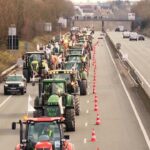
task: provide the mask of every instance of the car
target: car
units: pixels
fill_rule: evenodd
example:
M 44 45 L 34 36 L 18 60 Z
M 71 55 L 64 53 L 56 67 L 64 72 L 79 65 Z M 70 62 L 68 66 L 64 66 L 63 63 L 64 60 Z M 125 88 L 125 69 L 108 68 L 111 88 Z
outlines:
M 130 32 L 129 31 L 125 31 L 121 34 L 123 34 L 123 38 L 129 38 L 130 34 Z
M 137 42 L 138 38 L 138 33 L 136 32 L 130 32 L 129 40 L 131 41 L 132 40 L 136 40 Z
M 99 35 L 98 39 L 104 39 L 105 34 L 104 33 L 100 33 L 100 37 Z
M 145 38 L 144 35 L 138 34 L 138 40 L 143 40 L 144 42 Z
M 11 74 L 13 75 L 8 75 L 5 81 L 4 88 L 4 95 L 8 95 L 10 93 L 14 93 L 12 94 L 17 93 L 21 93 L 21 95 L 25 95 L 23 94 L 27 92 L 26 91 L 27 85 L 26 80 L 22 74 Z
M 118 26 L 115 30 L 115 32 L 123 32 L 124 30 L 124 26 Z

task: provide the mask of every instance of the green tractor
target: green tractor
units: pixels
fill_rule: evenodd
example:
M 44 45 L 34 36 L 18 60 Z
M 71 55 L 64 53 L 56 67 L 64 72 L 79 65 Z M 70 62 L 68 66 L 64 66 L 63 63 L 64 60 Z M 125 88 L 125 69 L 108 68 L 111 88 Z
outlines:
M 73 95 L 67 93 L 67 89 L 66 82 L 64 79 L 44 79 L 39 82 L 39 96 L 37 97 L 36 98 L 34 102 L 34 107 L 36 110 L 34 113 L 34 117 L 46 116 L 51 117 L 56 117 L 63 116 L 65 119 L 66 131 L 75 131 L 75 103 L 74 96 L 71 96 Z
M 53 70 L 49 71 L 49 77 L 55 79 L 65 79 L 67 88 L 67 93 L 68 93 L 74 96 L 75 104 L 75 113 L 78 117 L 80 114 L 80 106 L 78 92 L 79 94 L 79 86 L 78 82 L 80 77 L 79 76 L 78 71 L 68 70 Z
M 72 69 L 77 71 L 78 73 L 78 82 L 80 89 L 80 95 L 87 95 L 87 78 L 88 74 L 86 69 L 85 64 L 84 64 L 81 62 L 71 62 L 67 61 L 69 62 L 65 62 L 64 67 L 66 69 Z
M 24 62 L 23 65 L 23 74 L 25 78 L 26 78 L 28 83 L 29 83 L 31 78 L 37 77 L 41 77 L 45 75 L 46 74 L 48 70 L 48 64 L 46 63 L 48 62 L 45 62 L 46 65 L 42 65 L 45 64 L 42 62 L 47 60 L 46 59 L 45 53 L 43 52 L 26 52 L 23 56 L 23 58 L 22 56 Z

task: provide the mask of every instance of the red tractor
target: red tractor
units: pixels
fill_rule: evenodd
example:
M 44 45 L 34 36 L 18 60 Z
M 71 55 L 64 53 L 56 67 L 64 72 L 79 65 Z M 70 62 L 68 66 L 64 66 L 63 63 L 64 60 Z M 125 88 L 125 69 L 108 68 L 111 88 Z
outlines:
M 74 148 L 73 144 L 68 141 L 69 137 L 69 135 L 64 135 L 62 124 L 64 120 L 64 118 L 60 117 L 44 117 L 40 118 L 29 118 L 24 121 L 19 120 L 19 122 L 13 122 L 12 125 L 12 129 L 15 130 L 16 128 L 16 124 L 19 124 L 20 126 L 20 144 L 17 145 L 15 149 L 16 150 L 74 150 Z

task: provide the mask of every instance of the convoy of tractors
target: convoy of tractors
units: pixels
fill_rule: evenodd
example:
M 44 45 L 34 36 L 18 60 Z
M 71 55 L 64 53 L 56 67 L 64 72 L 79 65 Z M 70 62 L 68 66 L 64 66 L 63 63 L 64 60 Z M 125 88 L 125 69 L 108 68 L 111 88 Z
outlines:
M 69 131 L 76 131 L 75 117 L 80 115 L 80 106 L 79 95 L 87 95 L 88 84 L 88 80 L 87 80 L 89 72 L 92 47 L 92 40 L 93 38 L 90 29 L 83 30 L 78 28 L 72 28 L 69 32 L 65 34 L 58 38 L 54 38 L 45 46 L 44 46 L 37 51 L 30 52 L 26 52 L 22 57 L 23 61 L 23 74 L 27 82 L 31 82 L 33 86 L 34 86 L 38 80 L 38 94 L 34 100 L 34 110 L 32 119 L 27 117 L 23 120 L 20 120 L 12 123 L 12 129 L 15 130 L 18 123 L 20 127 L 20 143 L 16 146 L 15 150 L 74 150 L 74 145 L 68 140 L 70 135 L 64 135 L 64 132 Z

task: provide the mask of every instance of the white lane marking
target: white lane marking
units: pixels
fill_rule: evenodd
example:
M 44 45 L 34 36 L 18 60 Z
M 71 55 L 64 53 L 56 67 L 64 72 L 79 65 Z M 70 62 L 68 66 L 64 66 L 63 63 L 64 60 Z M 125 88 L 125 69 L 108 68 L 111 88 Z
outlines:
M 7 97 L 0 105 L 0 109 L 9 99 L 13 96 L 11 96 Z
M 85 122 L 85 127 L 89 126 L 88 125 L 88 122 Z
M 89 100 L 87 100 L 87 103 L 89 103 Z
M 84 144 L 88 143 L 87 142 L 87 139 L 85 137 L 84 139 Z
M 150 84 L 149 83 L 139 71 L 133 64 L 131 61 L 132 60 L 127 59 L 128 61 L 132 66 L 136 72 L 140 75 L 143 80 L 147 85 L 150 89 Z
M 127 96 L 132 108 L 138 122 L 142 132 L 144 136 L 144 137 L 149 149 L 150 150 L 150 140 L 147 133 L 145 128 L 138 113 L 131 97 L 125 85 L 119 72 L 116 65 L 114 60 L 113 59 L 112 55 L 108 46 L 106 42 L 106 39 L 105 41 L 105 45 L 106 43 L 107 50 L 113 63 L 117 73 L 122 85 L 125 92 Z
M 87 115 L 89 112 L 89 110 L 86 110 Z

